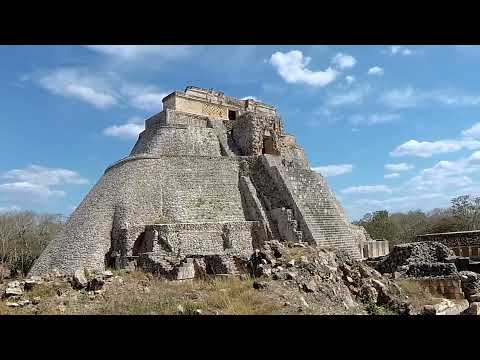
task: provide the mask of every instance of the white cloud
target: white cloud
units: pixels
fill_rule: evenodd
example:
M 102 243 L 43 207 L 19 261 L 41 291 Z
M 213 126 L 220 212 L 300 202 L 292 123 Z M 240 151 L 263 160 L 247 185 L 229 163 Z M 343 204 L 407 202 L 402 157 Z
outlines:
M 15 182 L 13 183 L 8 183 L 0 184 L 0 194 L 6 194 L 25 199 L 38 200 L 44 200 L 51 197 L 61 197 L 65 196 L 65 192 L 60 190 L 53 190 L 48 187 L 43 185 L 26 182 Z
M 354 80 L 356 80 L 354 76 L 349 75 L 345 77 L 345 79 L 348 85 L 350 85 L 356 81 Z
M 137 139 L 139 134 L 144 130 L 144 124 L 142 124 L 143 119 L 135 117 L 128 120 L 127 123 L 120 125 L 114 125 L 104 129 L 102 133 L 106 136 L 117 137 L 126 140 Z
M 246 100 L 251 99 L 257 102 L 261 102 L 262 101 L 257 98 L 253 96 L 245 96 L 247 97 L 243 97 L 239 100 Z
M 192 49 L 191 46 L 177 45 L 87 45 L 86 47 L 92 50 L 124 60 L 130 61 L 149 56 L 157 60 L 160 58 L 173 59 L 190 55 Z
M 337 72 L 329 66 L 325 71 L 313 71 L 307 68 L 307 67 L 311 60 L 311 57 L 304 57 L 302 51 L 294 50 L 286 53 L 276 52 L 270 58 L 269 63 L 275 67 L 279 75 L 288 83 L 302 83 L 314 86 L 325 86 L 332 82 L 336 79 Z
M 462 130 L 462 135 L 468 138 L 479 139 L 480 139 L 480 122 L 478 123 L 476 123 L 471 127 L 470 128 L 463 131 Z
M 390 153 L 390 155 L 395 157 L 406 156 L 414 156 L 427 158 L 433 155 L 454 152 L 466 148 L 471 150 L 480 148 L 480 141 L 464 139 L 465 140 L 442 140 L 430 142 L 428 141 L 421 141 L 421 142 L 412 139 L 399 146 Z
M 162 111 L 163 106 L 162 99 L 168 95 L 168 92 L 163 92 L 159 90 L 156 86 L 147 85 L 131 84 L 127 83 L 122 86 L 120 90 L 122 94 L 128 97 L 130 105 L 136 108 L 147 111 L 158 112 Z
M 341 189 L 341 193 L 348 194 L 358 194 L 379 193 L 391 193 L 392 189 L 385 185 L 368 185 L 364 186 L 355 186 L 346 188 L 342 190 Z
M 389 53 L 392 55 L 401 55 L 406 56 L 411 55 L 415 52 L 407 47 L 395 45 L 389 47 Z
M 411 170 L 415 167 L 414 166 L 410 164 L 404 163 L 397 163 L 395 164 L 387 164 L 383 167 L 387 170 L 393 172 L 401 172 Z
M 356 125 L 364 124 L 369 125 L 375 125 L 380 124 L 389 123 L 396 120 L 400 118 L 400 115 L 391 113 L 376 113 L 367 116 L 359 114 L 351 115 L 350 120 L 351 124 Z
M 349 69 L 354 67 L 356 63 L 356 59 L 353 56 L 341 53 L 337 53 L 332 60 L 332 64 L 336 67 L 341 70 Z
M 447 161 L 443 160 L 438 162 L 431 168 L 424 169 L 416 176 L 411 179 L 408 183 L 409 186 L 413 186 L 415 189 L 420 191 L 433 188 L 440 190 L 451 187 L 459 188 L 473 184 L 472 179 L 468 175 L 479 172 L 480 170 L 480 151 L 476 151 L 466 158 L 462 158 L 456 161 Z
M 40 77 L 38 81 L 40 85 L 52 93 L 58 95 L 83 101 L 88 103 L 98 108 L 105 109 L 117 105 L 118 101 L 109 86 L 101 79 L 90 75 L 77 69 L 58 69 L 47 73 Z
M 401 175 L 398 173 L 391 173 L 389 174 L 385 174 L 384 177 L 386 179 L 398 178 Z
M 56 186 L 66 185 L 70 184 L 79 185 L 89 184 L 88 180 L 82 177 L 77 173 L 70 170 L 59 168 L 52 168 L 36 165 L 31 165 L 23 169 L 14 169 L 1 174 L 0 178 L 9 180 L 8 182 L 0 183 L 0 201 L 7 201 L 28 203 L 47 200 L 51 198 L 60 198 L 66 195 L 65 191 L 52 188 Z
M 131 101 L 132 106 L 140 109 L 159 112 L 162 111 L 163 104 L 162 102 L 163 98 L 168 94 L 164 93 L 146 93 L 144 94 L 140 94 L 132 98 Z
M 412 87 L 408 87 L 404 89 L 396 89 L 386 92 L 380 99 L 380 101 L 389 106 L 393 108 L 403 108 L 414 107 L 419 103 L 420 99 L 418 95 L 417 95 Z
M 358 87 L 349 91 L 342 93 L 329 94 L 326 100 L 326 106 L 338 106 L 359 104 L 363 102 L 370 90 L 370 86 L 361 86 L 363 87 Z
M 6 172 L 1 177 L 19 182 L 45 186 L 49 186 L 67 184 L 87 184 L 89 183 L 87 179 L 83 178 L 77 173 L 70 170 L 58 168 L 51 168 L 35 165 L 31 165 L 24 169 L 14 169 Z
M 394 89 L 386 92 L 380 97 L 380 101 L 386 105 L 395 108 L 409 108 L 430 103 L 436 103 L 448 106 L 475 106 L 480 105 L 480 95 L 467 94 L 461 91 L 457 91 L 449 89 L 426 91 L 417 90 L 410 86 L 402 89 Z
M 312 170 L 321 174 L 326 177 L 336 176 L 352 172 L 353 168 L 353 164 L 339 164 L 337 165 L 330 165 L 315 167 L 312 168 Z
M 480 105 L 480 95 L 474 95 L 466 94 L 459 92 L 455 92 L 451 90 L 437 90 L 424 95 L 426 98 L 444 105 L 463 106 L 473 106 Z
M 384 74 L 384 69 L 378 66 L 374 66 L 368 70 L 368 75 L 373 75 L 380 76 Z

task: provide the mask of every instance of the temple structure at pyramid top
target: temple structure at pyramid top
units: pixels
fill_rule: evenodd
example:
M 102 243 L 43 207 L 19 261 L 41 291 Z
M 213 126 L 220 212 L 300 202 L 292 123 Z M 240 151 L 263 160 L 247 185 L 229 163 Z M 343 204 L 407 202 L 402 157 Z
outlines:
M 163 98 L 163 110 L 145 121 L 145 126 L 130 154 L 107 168 L 104 174 L 67 221 L 64 232 L 51 242 L 31 270 L 31 276 L 51 272 L 54 268 L 67 275 L 81 269 L 101 271 L 106 267 L 137 267 L 168 278 L 181 279 L 212 273 L 242 273 L 252 253 L 271 240 L 301 242 L 345 251 L 357 259 L 367 256 L 373 245 L 376 254 L 388 251 L 381 242 L 371 242 L 363 228 L 351 224 L 345 212 L 321 175 L 311 170 L 303 150 L 292 135 L 284 133 L 283 123 L 275 107 L 250 99 L 243 100 L 225 96 L 222 92 L 188 86 L 184 92 L 174 92 Z

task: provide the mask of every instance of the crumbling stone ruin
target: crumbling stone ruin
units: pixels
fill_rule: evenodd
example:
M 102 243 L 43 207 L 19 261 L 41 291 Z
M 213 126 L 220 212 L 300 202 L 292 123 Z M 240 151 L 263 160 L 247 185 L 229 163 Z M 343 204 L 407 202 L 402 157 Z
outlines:
M 106 266 L 120 268 L 139 267 L 168 278 L 177 279 L 191 278 L 203 273 L 218 274 L 242 272 L 255 249 L 262 249 L 265 242 L 272 240 L 305 243 L 318 247 L 343 250 L 356 260 L 362 257 L 360 249 L 367 240 L 363 228 L 351 224 L 345 212 L 321 175 L 311 170 L 303 150 L 296 142 L 294 136 L 284 133 L 282 120 L 274 107 L 250 99 L 240 100 L 229 97 L 220 92 L 190 86 L 183 92 L 174 92 L 163 99 L 163 110 L 145 121 L 145 128 L 129 155 L 108 167 L 104 174 L 69 218 L 62 234 L 52 241 L 34 265 L 29 275 L 42 275 L 55 270 L 70 276 L 79 270 L 102 272 Z
M 453 251 L 457 258 L 456 265 L 459 270 L 466 270 L 480 273 L 480 230 L 475 230 L 473 231 L 464 231 L 440 233 L 417 235 L 416 240 L 420 242 L 438 242 L 443 244 Z
M 439 313 L 452 314 L 458 314 L 462 313 L 469 314 L 480 314 L 480 273 L 464 270 L 465 262 L 463 257 L 456 256 L 454 252 L 447 246 L 437 241 L 423 241 L 396 245 L 388 255 L 371 260 L 367 260 L 368 264 L 384 275 L 396 280 L 402 279 L 416 284 L 431 293 L 443 298 L 447 301 L 452 300 L 457 301 L 446 304 L 429 305 L 423 310 L 425 314 L 435 314 Z

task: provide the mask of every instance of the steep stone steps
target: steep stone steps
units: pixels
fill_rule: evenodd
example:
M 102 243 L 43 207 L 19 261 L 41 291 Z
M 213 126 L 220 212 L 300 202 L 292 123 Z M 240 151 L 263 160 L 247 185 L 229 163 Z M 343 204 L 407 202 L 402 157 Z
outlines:
M 356 258 L 361 257 L 357 243 L 357 234 L 350 223 L 343 209 L 337 201 L 325 182 L 321 176 L 309 169 L 302 168 L 297 166 L 286 167 L 276 163 L 276 166 L 283 177 L 285 184 L 290 190 L 295 200 L 296 204 L 303 216 L 304 224 L 308 229 L 307 233 L 310 233 L 316 243 L 320 246 L 333 247 L 347 251 Z

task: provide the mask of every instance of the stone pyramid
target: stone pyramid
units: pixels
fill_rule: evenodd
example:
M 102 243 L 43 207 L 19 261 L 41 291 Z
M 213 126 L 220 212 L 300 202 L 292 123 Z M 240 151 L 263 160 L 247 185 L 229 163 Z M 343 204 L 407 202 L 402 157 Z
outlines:
M 104 174 L 69 218 L 63 232 L 50 243 L 31 269 L 30 275 L 42 275 L 56 269 L 67 276 L 79 270 L 103 271 L 106 266 L 119 268 L 137 267 L 172 278 L 189 278 L 200 272 L 213 273 L 235 273 L 240 271 L 254 251 L 270 240 L 311 243 L 318 246 L 345 250 L 355 258 L 361 258 L 361 246 L 366 240 L 364 229 L 350 223 L 346 214 L 321 175 L 311 170 L 301 147 L 297 145 L 294 137 L 284 132 L 281 118 L 274 107 L 250 99 L 240 100 L 226 96 L 221 92 L 190 86 L 183 92 L 174 92 L 163 99 L 163 111 L 145 121 L 145 126 L 130 154 L 107 168 Z

